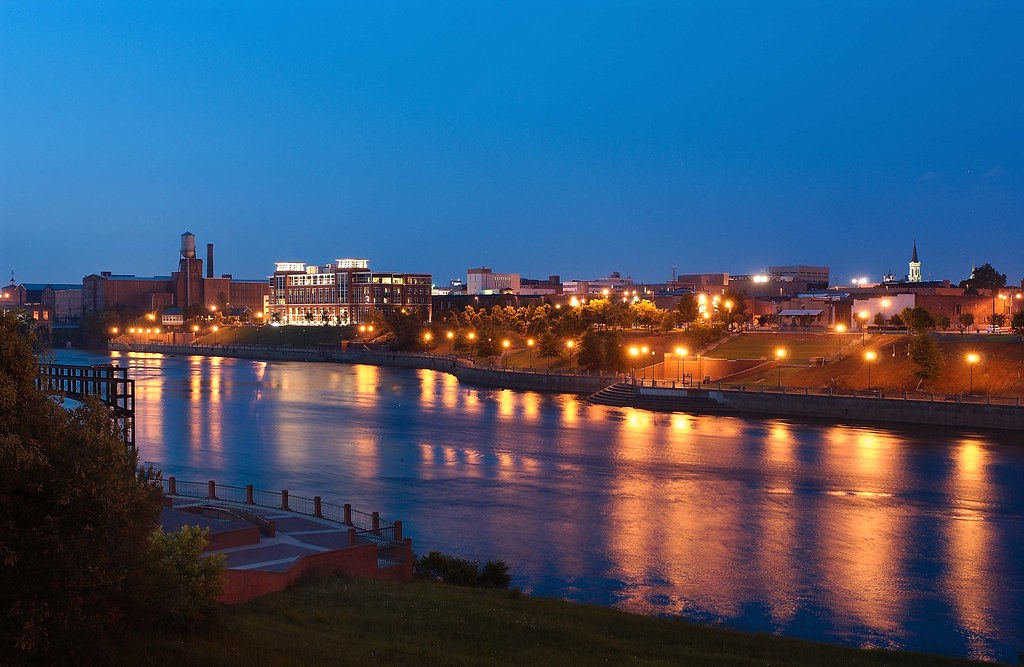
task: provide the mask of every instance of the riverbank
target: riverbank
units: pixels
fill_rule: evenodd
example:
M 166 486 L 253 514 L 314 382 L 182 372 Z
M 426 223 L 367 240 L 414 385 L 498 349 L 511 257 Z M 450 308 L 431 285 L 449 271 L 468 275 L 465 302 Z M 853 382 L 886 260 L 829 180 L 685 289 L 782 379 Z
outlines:
M 128 637 L 118 648 L 115 664 L 181 665 L 186 664 L 230 665 L 247 664 L 303 665 L 320 664 L 445 665 L 679 664 L 815 666 L 826 664 L 850 666 L 942 666 L 987 664 L 923 654 L 857 649 L 699 625 L 680 620 L 641 616 L 612 609 L 556 600 L 514 595 L 505 590 L 461 588 L 421 581 L 408 584 L 344 578 L 316 578 L 290 590 L 224 610 L 223 624 L 201 635 L 185 637 L 176 634 L 150 633 Z
M 569 373 L 531 369 L 482 366 L 449 356 L 356 350 L 288 348 L 264 346 L 138 344 L 110 343 L 109 350 L 180 355 L 215 356 L 270 361 L 324 362 L 431 370 L 452 374 L 462 383 L 467 385 L 517 390 L 590 395 L 618 381 L 620 377 L 605 374 Z
M 272 361 L 327 362 L 431 370 L 452 374 L 463 384 L 504 389 L 588 395 L 594 403 L 655 411 L 701 414 L 729 414 L 771 418 L 779 417 L 863 423 L 918 424 L 973 429 L 1024 430 L 1024 411 L 1019 398 L 996 401 L 990 398 L 896 392 L 819 389 L 787 387 L 708 385 L 698 388 L 676 386 L 672 381 L 650 381 L 653 386 L 615 384 L 622 379 L 616 376 L 573 374 L 514 368 L 483 367 L 448 356 L 357 350 L 346 351 L 326 349 L 280 348 L 260 346 L 178 346 L 158 344 L 110 345 L 113 350 L 185 355 L 217 356 Z

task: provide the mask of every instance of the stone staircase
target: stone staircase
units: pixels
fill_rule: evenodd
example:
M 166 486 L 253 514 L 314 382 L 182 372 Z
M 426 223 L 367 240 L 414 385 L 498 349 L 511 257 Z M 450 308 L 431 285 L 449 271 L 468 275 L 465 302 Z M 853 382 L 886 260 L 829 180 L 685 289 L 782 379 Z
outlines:
M 722 405 L 708 396 L 706 391 L 694 390 L 679 390 L 677 395 L 643 395 L 639 387 L 628 383 L 617 383 L 595 393 L 588 397 L 588 401 L 595 404 L 617 407 L 629 407 L 646 410 L 664 412 L 695 412 L 699 413 L 718 412 L 722 411 Z

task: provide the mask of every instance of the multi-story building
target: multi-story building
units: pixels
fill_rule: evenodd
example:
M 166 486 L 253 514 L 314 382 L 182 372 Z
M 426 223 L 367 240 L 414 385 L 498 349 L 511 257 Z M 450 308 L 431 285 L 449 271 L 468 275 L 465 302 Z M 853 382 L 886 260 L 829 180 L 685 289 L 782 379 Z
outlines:
M 489 294 L 507 291 L 518 293 L 521 286 L 521 276 L 517 273 L 494 273 L 489 267 L 467 269 L 467 294 Z
M 366 321 L 375 313 L 386 315 L 397 309 L 419 309 L 428 320 L 431 315 L 431 298 L 432 278 L 430 274 L 379 272 L 370 270 L 368 259 L 344 258 L 323 266 L 307 264 L 303 262 L 280 262 L 275 264 L 274 274 L 269 277 L 271 291 L 265 313 L 270 322 L 284 325 L 331 324 L 345 325 Z
M 263 311 L 269 288 L 265 280 L 238 280 L 227 274 L 215 278 L 213 268 L 213 244 L 207 244 L 206 272 L 204 277 L 204 261 L 196 255 L 194 234 L 186 232 L 182 236 L 177 270 L 168 276 L 139 277 L 134 275 L 119 275 L 108 272 L 86 276 L 83 280 L 81 296 L 81 310 L 86 313 L 112 308 L 123 307 L 144 311 L 160 311 L 173 305 L 186 310 L 190 308 L 246 308 L 254 312 Z

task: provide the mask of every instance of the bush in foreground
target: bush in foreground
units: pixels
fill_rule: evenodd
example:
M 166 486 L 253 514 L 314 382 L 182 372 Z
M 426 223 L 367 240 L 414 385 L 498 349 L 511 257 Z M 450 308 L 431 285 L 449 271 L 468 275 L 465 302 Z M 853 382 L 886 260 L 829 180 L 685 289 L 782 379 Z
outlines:
M 507 589 L 511 582 L 508 564 L 501 560 L 487 561 L 481 570 L 479 561 L 473 561 L 443 554 L 437 550 L 420 557 L 416 563 L 416 572 L 419 577 L 432 578 L 448 584 L 460 586 L 498 588 Z

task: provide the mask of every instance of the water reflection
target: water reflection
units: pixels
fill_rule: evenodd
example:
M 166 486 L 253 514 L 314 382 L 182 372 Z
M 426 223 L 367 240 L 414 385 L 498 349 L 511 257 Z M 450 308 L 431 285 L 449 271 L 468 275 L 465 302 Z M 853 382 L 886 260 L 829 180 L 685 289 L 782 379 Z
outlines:
M 1024 452 L 989 438 L 897 432 L 878 429 L 644 412 L 591 406 L 572 397 L 469 388 L 445 374 L 371 367 L 129 355 L 115 358 L 131 366 L 138 393 L 138 439 L 143 455 L 180 477 L 294 490 L 404 520 L 418 550 L 443 549 L 471 558 L 502 558 L 514 564 L 515 583 L 525 590 L 650 613 L 679 614 L 757 630 L 860 645 L 889 646 L 1014 660 L 1024 637 L 1017 621 L 1024 613 L 1024 492 Z M 96 357 L 63 353 L 62 362 L 97 363 Z

